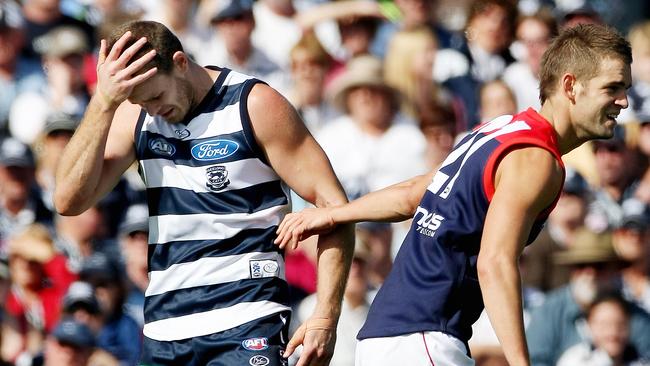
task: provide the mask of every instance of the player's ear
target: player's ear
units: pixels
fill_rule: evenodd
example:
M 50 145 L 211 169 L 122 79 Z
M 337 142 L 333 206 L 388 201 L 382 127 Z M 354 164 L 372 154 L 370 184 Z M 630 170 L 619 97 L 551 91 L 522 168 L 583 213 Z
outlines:
M 189 68 L 189 61 L 188 57 L 184 52 L 180 51 L 176 51 L 172 57 L 172 59 L 174 63 L 174 65 L 179 71 L 184 72 Z
M 566 73 L 562 75 L 560 82 L 561 84 L 561 91 L 565 97 L 569 99 L 573 103 L 575 103 L 576 90 L 577 86 L 577 80 L 574 74 Z

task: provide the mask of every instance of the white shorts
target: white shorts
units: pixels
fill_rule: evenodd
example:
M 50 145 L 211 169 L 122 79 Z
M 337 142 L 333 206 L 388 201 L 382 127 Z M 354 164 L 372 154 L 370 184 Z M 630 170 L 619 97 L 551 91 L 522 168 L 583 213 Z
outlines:
M 431 331 L 392 337 L 370 338 L 357 342 L 355 366 L 393 366 L 398 365 L 421 366 L 474 366 L 474 360 L 467 356 L 466 346 L 460 340 L 444 333 Z

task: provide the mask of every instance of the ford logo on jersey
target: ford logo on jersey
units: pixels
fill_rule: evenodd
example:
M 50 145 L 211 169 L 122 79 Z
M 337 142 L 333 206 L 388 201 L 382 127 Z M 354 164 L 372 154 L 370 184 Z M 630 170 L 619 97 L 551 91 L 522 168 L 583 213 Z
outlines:
M 243 341 L 242 340 L 242 345 L 246 350 L 253 351 L 259 351 L 264 350 L 268 348 L 268 339 L 265 337 L 259 337 L 255 338 L 250 338 Z
M 174 155 L 176 150 L 174 145 L 170 144 L 166 139 L 160 137 L 150 140 L 148 145 L 150 150 L 155 153 L 161 155 L 170 156 Z
M 191 153 L 194 158 L 200 161 L 212 161 L 222 159 L 232 155 L 239 149 L 239 143 L 229 140 L 221 139 L 217 139 L 200 143 L 191 148 Z

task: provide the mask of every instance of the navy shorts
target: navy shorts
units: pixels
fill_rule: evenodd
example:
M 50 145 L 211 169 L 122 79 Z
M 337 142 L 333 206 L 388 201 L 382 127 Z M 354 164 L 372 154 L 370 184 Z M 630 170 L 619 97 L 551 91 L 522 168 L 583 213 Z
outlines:
M 288 361 L 281 356 L 285 349 L 288 341 L 288 329 L 290 317 L 290 312 L 282 312 L 244 324 L 226 331 L 209 335 L 176 341 L 156 341 L 145 337 L 143 354 L 141 365 L 152 366 L 180 365 L 193 366 L 224 366 L 241 365 L 264 366 L 286 366 Z

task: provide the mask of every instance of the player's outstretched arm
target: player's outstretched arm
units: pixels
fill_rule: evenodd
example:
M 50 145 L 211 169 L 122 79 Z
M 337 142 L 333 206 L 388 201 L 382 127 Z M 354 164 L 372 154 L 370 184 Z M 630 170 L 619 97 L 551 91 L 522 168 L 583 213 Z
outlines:
M 253 88 L 248 99 L 248 109 L 255 136 L 272 167 L 284 181 L 300 196 L 319 207 L 330 207 L 344 204 L 347 200 L 342 188 L 335 176 L 326 155 L 309 133 L 295 110 L 279 93 L 264 84 L 257 84 Z M 303 344 L 303 351 L 297 365 L 328 365 L 333 353 L 336 336 L 336 327 L 341 309 L 341 302 L 351 262 L 354 243 L 352 225 L 342 225 L 327 234 L 318 237 L 318 263 L 317 304 L 313 314 L 301 331 L 296 333 L 289 343 L 285 357 L 289 356 L 298 344 Z
M 279 226 L 275 243 L 282 248 L 288 246 L 295 249 L 301 241 L 311 236 L 328 232 L 333 229 L 336 225 L 344 223 L 354 223 L 364 221 L 379 221 L 390 222 L 401 221 L 412 217 L 428 185 L 431 181 L 435 170 L 425 175 L 420 175 L 405 181 L 368 194 L 342 206 L 319 208 L 309 208 L 297 213 L 288 214 Z
M 54 203 L 58 212 L 65 215 L 78 215 L 94 204 L 116 184 L 122 174 L 135 159 L 133 143 L 133 129 L 138 117 L 140 108 L 125 102 L 135 86 L 152 77 L 156 72 L 155 67 L 142 73 L 141 68 L 155 56 L 155 51 L 151 51 L 140 58 L 127 65 L 133 56 L 145 43 L 146 39 L 142 38 L 127 47 L 131 35 L 128 31 L 113 46 L 109 53 L 106 40 L 101 40 L 97 69 L 97 87 L 79 127 L 66 147 L 64 151 L 57 169 Z
M 499 164 L 495 177 L 496 190 L 490 204 L 484 227 L 477 264 L 479 280 L 487 313 L 510 365 L 530 365 L 524 332 L 521 290 L 521 281 L 518 264 L 519 257 L 529 236 L 533 224 L 538 214 L 551 205 L 562 185 L 562 171 L 558 163 L 550 153 L 540 148 L 524 148 L 508 153 Z

